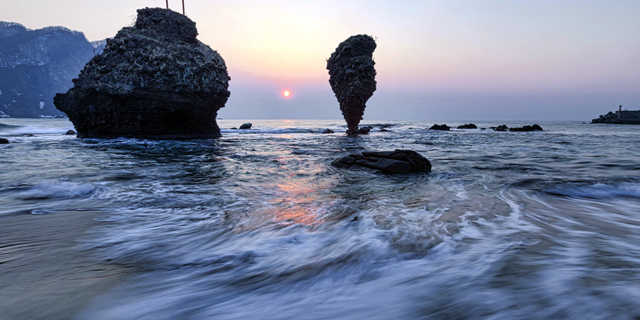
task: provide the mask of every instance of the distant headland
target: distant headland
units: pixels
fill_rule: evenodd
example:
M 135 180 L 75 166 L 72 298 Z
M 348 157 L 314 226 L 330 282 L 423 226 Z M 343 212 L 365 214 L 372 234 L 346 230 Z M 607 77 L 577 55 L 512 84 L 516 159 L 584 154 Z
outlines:
M 615 112 L 611 111 L 604 115 L 600 115 L 599 118 L 593 119 L 591 123 L 601 123 L 624 124 L 640 124 L 640 110 L 632 111 L 626 110 L 622 110 L 622 106 L 620 104 L 619 110 Z

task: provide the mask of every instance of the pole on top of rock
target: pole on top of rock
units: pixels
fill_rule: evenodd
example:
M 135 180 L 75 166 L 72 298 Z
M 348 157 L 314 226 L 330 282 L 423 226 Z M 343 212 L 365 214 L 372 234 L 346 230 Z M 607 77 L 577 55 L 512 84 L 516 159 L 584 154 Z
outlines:
M 184 0 L 182 0 L 183 15 L 187 15 L 185 13 L 185 5 Z
M 168 0 L 166 0 L 166 8 L 169 9 L 169 4 Z

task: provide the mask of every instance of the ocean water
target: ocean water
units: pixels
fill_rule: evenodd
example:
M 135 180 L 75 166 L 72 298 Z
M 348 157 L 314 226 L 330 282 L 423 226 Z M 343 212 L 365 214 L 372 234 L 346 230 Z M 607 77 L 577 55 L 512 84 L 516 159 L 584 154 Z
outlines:
M 247 121 L 220 120 L 223 137 L 216 140 L 175 141 L 79 139 L 62 134 L 73 126 L 65 119 L 1 119 L 0 135 L 13 143 L 0 146 L 0 215 L 55 214 L 59 211 L 100 211 L 101 224 L 80 241 L 96 260 L 120 264 L 136 270 L 134 276 L 90 304 L 77 316 L 81 319 L 574 319 L 639 319 L 640 308 L 640 126 L 585 124 L 578 122 L 539 122 L 546 131 L 526 133 L 474 130 L 430 131 L 424 129 L 435 122 L 363 121 L 376 127 L 369 136 L 347 137 L 343 121 L 253 120 L 254 129 L 247 131 L 227 129 Z M 416 150 L 433 162 L 433 173 L 391 176 L 366 170 L 347 170 L 330 167 L 332 159 L 366 150 L 391 150 L 399 148 Z M 475 122 L 480 128 L 499 125 L 518 126 L 533 123 Z M 325 128 L 335 129 L 336 134 L 319 134 Z M 380 125 L 389 125 L 390 132 L 379 132 Z

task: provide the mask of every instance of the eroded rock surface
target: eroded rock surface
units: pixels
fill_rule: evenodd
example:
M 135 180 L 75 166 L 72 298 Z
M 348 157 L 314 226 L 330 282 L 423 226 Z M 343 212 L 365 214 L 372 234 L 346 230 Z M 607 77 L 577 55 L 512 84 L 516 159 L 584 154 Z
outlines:
M 363 152 L 360 154 L 352 154 L 332 162 L 332 165 L 341 168 L 364 167 L 381 171 L 385 173 L 394 174 L 402 174 L 414 172 L 431 172 L 431 164 L 429 160 L 416 152 L 411 150 L 398 150 L 393 151 L 381 152 Z
M 57 108 L 66 113 L 74 124 L 79 137 L 103 138 L 118 137 L 134 137 L 164 139 L 210 138 L 220 136 L 220 131 L 216 121 L 217 111 L 224 106 L 229 97 L 228 84 L 229 78 L 225 63 L 218 53 L 196 39 L 198 33 L 194 22 L 185 16 L 173 11 L 159 8 L 139 9 L 135 26 L 122 28 L 114 38 L 108 40 L 103 52 L 91 60 L 82 71 L 78 79 L 74 79 L 74 87 L 65 94 L 56 95 L 54 102 Z
M 373 94 L 376 89 L 376 80 L 375 82 L 376 71 L 374 67 L 375 63 L 372 56 L 377 46 L 374 39 L 367 35 L 355 35 L 342 42 L 327 61 L 327 68 L 329 71 L 330 77 L 329 81 L 339 103 L 343 116 L 347 123 L 348 128 L 346 133 L 353 134 L 358 134 L 358 126 L 363 117 L 367 101 Z

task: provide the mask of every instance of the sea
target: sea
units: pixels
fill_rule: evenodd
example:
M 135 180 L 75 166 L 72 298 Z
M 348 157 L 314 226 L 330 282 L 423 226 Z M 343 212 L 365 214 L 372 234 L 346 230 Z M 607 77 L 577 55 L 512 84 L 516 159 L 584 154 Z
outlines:
M 217 140 L 161 141 L 134 139 L 80 139 L 64 133 L 74 127 L 67 119 L 0 119 L 0 136 L 12 142 L 0 147 L 0 224 L 4 215 L 54 215 L 58 212 L 99 212 L 99 224 L 77 241 L 96 261 L 121 265 L 136 270 L 127 279 L 86 306 L 79 318 L 89 319 L 639 319 L 640 310 L 640 126 L 570 122 L 538 122 L 544 132 L 495 132 L 488 127 L 504 124 L 510 127 L 534 124 L 530 121 L 475 121 L 479 129 L 442 131 L 426 130 L 435 123 L 457 126 L 470 121 L 362 121 L 374 128 L 369 135 L 347 136 L 343 120 L 219 120 L 223 136 Z M 389 175 L 365 169 L 332 168 L 331 162 L 350 153 L 413 149 L 432 161 L 432 173 Z M 246 122 L 254 124 L 251 130 L 230 129 Z M 324 129 L 334 129 L 334 134 L 321 134 Z

